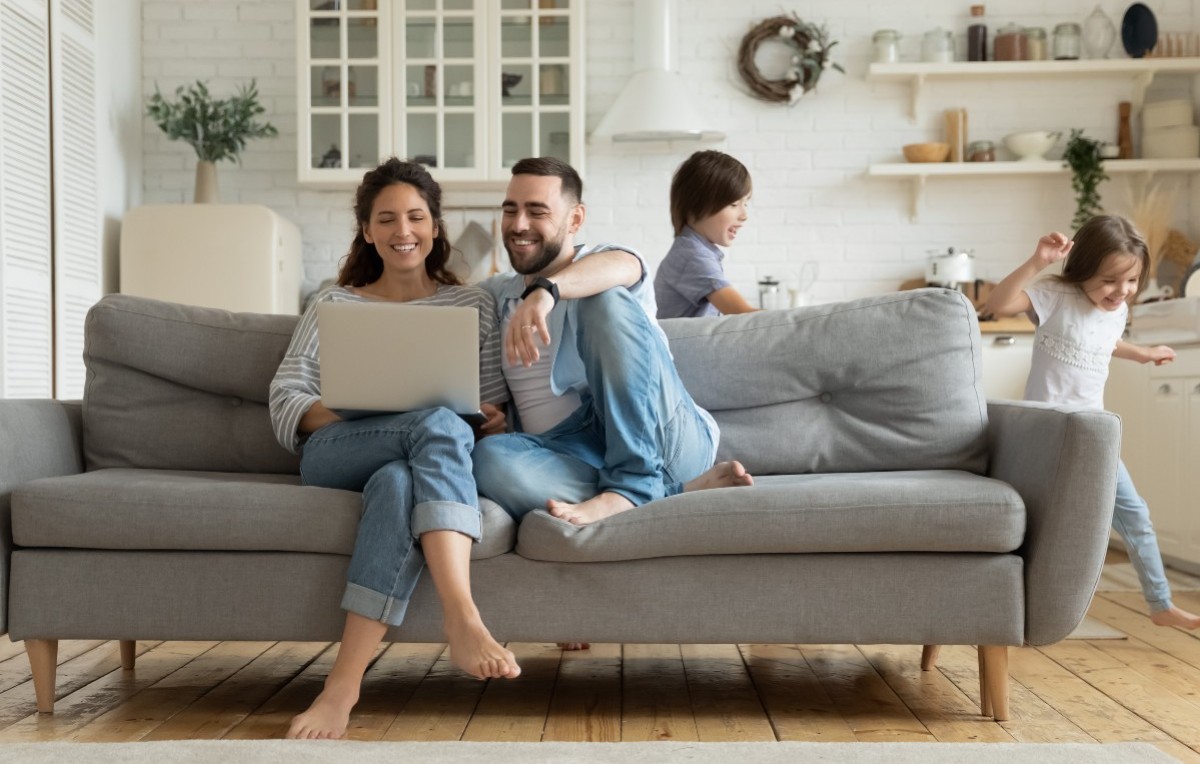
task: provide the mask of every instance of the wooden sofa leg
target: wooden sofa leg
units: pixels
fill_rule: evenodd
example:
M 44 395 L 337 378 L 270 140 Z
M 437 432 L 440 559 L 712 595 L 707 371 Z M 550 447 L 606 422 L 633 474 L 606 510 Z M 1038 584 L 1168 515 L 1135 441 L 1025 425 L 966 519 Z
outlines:
M 987 665 L 983 646 L 977 646 L 977 652 L 979 687 L 981 714 L 986 717 L 990 717 L 992 713 L 992 709 L 987 682 Z
M 132 670 L 135 668 L 136 654 L 136 640 L 119 640 L 121 666 L 125 670 Z
M 941 648 L 941 645 L 924 645 L 923 648 L 920 666 L 922 671 L 929 671 L 935 668 L 937 659 Z
M 1009 717 L 1008 672 L 1008 646 L 983 646 L 979 647 L 981 660 L 985 667 L 983 684 L 986 688 L 986 692 L 991 708 L 991 715 L 995 721 L 1007 721 Z
M 25 639 L 24 645 L 30 663 L 35 694 L 38 713 L 53 713 L 54 709 L 58 644 L 58 640 L 42 639 Z

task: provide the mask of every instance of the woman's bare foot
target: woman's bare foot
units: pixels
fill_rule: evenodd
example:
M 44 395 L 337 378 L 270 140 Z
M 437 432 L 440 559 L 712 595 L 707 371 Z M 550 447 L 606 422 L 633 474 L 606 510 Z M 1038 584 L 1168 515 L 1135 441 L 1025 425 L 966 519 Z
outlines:
M 475 617 L 447 618 L 444 625 L 450 649 L 450 660 L 462 670 L 479 679 L 498 678 L 516 678 L 521 672 L 514 655 L 495 640 L 479 618 Z
M 634 508 L 634 503 L 622 495 L 614 492 L 604 492 L 579 504 L 569 504 L 553 500 L 547 501 L 547 509 L 551 515 L 577 525 L 586 525 Z
M 739 461 L 732 460 L 718 463 L 701 475 L 688 482 L 684 486 L 684 492 L 726 487 L 740 487 L 753 485 L 753 478 Z
M 286 735 L 287 739 L 339 739 L 345 736 L 350 713 L 359 698 L 359 688 L 357 683 L 331 683 L 327 681 L 325 687 L 308 709 L 293 718 Z
M 1160 626 L 1172 626 L 1190 630 L 1200 629 L 1200 617 L 1173 605 L 1170 609 L 1161 611 L 1152 612 L 1150 617 L 1153 623 Z

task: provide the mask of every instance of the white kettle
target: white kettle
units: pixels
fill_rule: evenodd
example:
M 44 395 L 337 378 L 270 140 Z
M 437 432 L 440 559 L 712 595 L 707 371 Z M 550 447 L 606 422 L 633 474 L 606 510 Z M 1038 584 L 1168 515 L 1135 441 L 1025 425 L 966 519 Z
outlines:
M 926 265 L 925 278 L 928 284 L 955 288 L 964 283 L 969 283 L 975 281 L 974 260 L 971 250 L 956 249 L 953 245 L 946 250 L 932 250 Z

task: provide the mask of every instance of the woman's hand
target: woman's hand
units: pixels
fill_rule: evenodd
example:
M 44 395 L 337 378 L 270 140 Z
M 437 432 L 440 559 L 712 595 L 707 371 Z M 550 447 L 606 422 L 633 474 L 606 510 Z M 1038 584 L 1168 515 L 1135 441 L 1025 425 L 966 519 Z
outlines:
M 479 437 L 485 437 L 490 435 L 501 434 L 506 431 L 506 415 L 504 410 L 492 404 L 484 403 L 480 407 L 482 412 L 486 415 L 487 419 L 478 429 Z
M 1075 243 L 1062 233 L 1052 232 L 1040 238 L 1033 257 L 1040 268 L 1045 268 L 1066 258 Z
M 322 427 L 337 421 L 342 421 L 341 417 L 325 406 L 319 399 L 311 406 L 301 418 L 298 427 L 299 432 L 305 434 L 311 434 Z

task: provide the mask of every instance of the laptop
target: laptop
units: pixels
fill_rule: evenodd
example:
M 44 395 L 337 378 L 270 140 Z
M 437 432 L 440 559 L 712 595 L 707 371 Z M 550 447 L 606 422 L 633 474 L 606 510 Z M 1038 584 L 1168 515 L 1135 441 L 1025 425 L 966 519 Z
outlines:
M 322 404 L 347 419 L 445 406 L 476 426 L 487 420 L 480 410 L 479 373 L 479 317 L 475 308 L 388 303 L 322 302 L 317 307 Z

